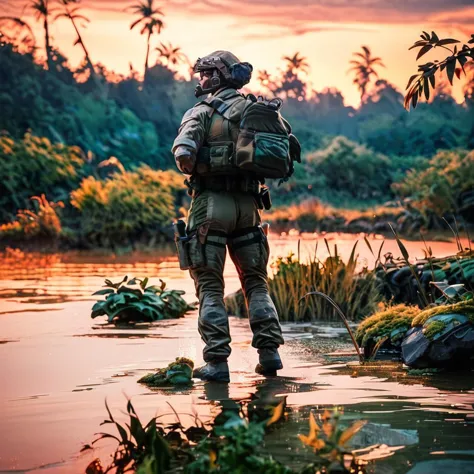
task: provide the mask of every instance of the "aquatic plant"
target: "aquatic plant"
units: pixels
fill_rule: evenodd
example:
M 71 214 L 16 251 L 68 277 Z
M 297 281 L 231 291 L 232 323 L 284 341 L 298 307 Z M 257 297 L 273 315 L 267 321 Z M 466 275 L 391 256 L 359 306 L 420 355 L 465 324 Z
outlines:
M 102 424 L 114 425 L 119 434 L 102 433 L 90 444 L 85 445 L 82 451 L 93 449 L 94 445 L 104 439 L 116 440 L 117 446 L 109 466 L 103 468 L 99 459 L 94 459 L 87 468 L 86 474 L 103 474 L 109 472 L 120 474 L 133 471 L 139 474 L 158 474 L 183 472 L 189 474 L 225 473 L 244 474 L 251 472 L 266 474 L 279 474 L 350 473 L 365 474 L 364 462 L 347 446 L 352 437 L 365 425 L 365 421 L 356 421 L 346 429 L 340 425 L 340 413 L 337 409 L 325 411 L 316 418 L 312 412 L 309 419 L 310 431 L 308 435 L 299 435 L 300 441 L 314 450 L 314 461 L 300 470 L 295 470 L 279 462 L 262 450 L 266 433 L 273 428 L 277 429 L 285 418 L 285 400 L 278 398 L 272 402 L 256 406 L 249 402 L 242 402 L 233 411 L 224 411 L 217 415 L 212 422 L 204 423 L 193 413 L 194 423 L 185 428 L 177 412 L 170 406 L 176 417 L 176 421 L 166 425 L 157 417 L 152 418 L 146 425 L 140 420 L 130 400 L 127 404 L 128 422 L 122 425 L 115 419 L 106 403 L 108 417 Z
M 179 290 L 167 290 L 165 282 L 160 279 L 161 286 L 147 286 L 148 282 L 147 277 L 142 280 L 138 278 L 129 279 L 126 275 L 121 282 L 114 283 L 106 278 L 104 288 L 92 294 L 99 296 L 105 295 L 107 299 L 96 302 L 92 308 L 91 318 L 95 318 L 103 315 L 107 315 L 109 323 L 121 321 L 130 323 L 142 321 L 155 321 L 183 317 L 188 311 L 193 310 L 194 306 L 188 304 L 181 296 L 186 292 Z
M 254 472 L 269 474 L 292 474 L 292 470 L 275 460 L 269 455 L 262 454 L 261 449 L 267 427 L 279 420 L 283 413 L 283 401 L 274 410 L 273 416 L 262 421 L 250 421 L 243 411 L 239 413 L 224 413 L 225 422 L 214 426 L 211 434 L 200 442 L 191 452 L 194 459 L 185 467 L 184 472 L 191 474 L 202 474 L 224 472 L 239 474 Z
M 315 472 L 315 468 L 320 469 L 322 468 L 326 470 L 317 472 L 351 472 L 364 474 L 363 463 L 357 460 L 356 456 L 348 449 L 347 445 L 354 435 L 362 429 L 367 422 L 363 420 L 357 420 L 349 427 L 344 429 L 340 427 L 340 413 L 336 408 L 331 411 L 326 410 L 316 418 L 311 411 L 309 421 L 309 431 L 308 435 L 297 435 L 303 444 L 312 448 L 317 455 L 318 459 L 305 468 L 301 474 L 311 474 Z M 349 461 L 351 471 L 345 469 L 346 461 Z
M 142 383 L 151 387 L 176 386 L 192 385 L 192 372 L 194 367 L 194 363 L 192 360 L 182 357 L 178 357 L 175 361 L 170 363 L 166 368 L 159 369 L 154 373 L 147 374 L 138 380 L 138 383 Z
M 145 426 L 141 423 L 130 399 L 127 404 L 127 414 L 130 421 L 124 425 L 115 420 L 106 402 L 108 417 L 101 425 L 110 424 L 114 425 L 118 432 L 118 436 L 107 433 L 98 433 L 98 437 L 89 445 L 83 446 L 82 452 L 91 449 L 98 442 L 105 439 L 113 439 L 118 443 L 110 465 L 104 470 L 101 465 L 100 460 L 96 459 L 87 467 L 86 474 L 102 474 L 112 471 L 118 474 L 135 471 L 140 466 L 147 465 L 151 474 L 164 473 L 170 466 L 171 450 L 167 441 L 164 428 L 156 423 L 157 417 L 152 418 Z

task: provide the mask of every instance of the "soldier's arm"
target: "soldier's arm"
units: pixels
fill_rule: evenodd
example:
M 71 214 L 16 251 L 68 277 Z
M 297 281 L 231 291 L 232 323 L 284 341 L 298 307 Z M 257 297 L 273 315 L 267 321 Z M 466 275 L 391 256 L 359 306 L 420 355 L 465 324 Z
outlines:
M 196 163 L 196 156 L 199 149 L 204 141 L 207 128 L 208 130 L 211 109 L 206 106 L 197 106 L 185 112 L 176 138 L 173 144 L 172 149 L 178 169 L 185 174 L 192 174 Z

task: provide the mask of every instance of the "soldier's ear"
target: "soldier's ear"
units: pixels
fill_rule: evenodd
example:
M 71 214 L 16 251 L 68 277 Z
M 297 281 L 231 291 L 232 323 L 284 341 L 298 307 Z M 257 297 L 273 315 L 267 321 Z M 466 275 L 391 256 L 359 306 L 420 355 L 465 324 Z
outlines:
M 253 69 L 252 64 L 245 62 L 241 63 L 236 63 L 230 66 L 229 71 L 231 75 L 233 81 L 240 87 L 246 84 L 250 81 Z

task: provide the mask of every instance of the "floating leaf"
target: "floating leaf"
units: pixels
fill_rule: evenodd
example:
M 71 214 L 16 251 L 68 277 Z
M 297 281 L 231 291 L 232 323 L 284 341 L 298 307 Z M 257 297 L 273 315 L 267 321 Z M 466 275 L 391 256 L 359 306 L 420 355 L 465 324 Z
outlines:
M 280 420 L 284 412 L 284 408 L 285 402 L 284 400 L 278 404 L 274 409 L 273 407 L 273 412 L 271 417 L 267 422 L 267 426 L 268 426 Z

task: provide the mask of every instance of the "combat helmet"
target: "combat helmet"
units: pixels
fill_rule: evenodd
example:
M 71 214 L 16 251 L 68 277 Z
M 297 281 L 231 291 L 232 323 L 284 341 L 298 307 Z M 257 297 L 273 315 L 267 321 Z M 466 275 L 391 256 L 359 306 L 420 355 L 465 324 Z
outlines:
M 195 73 L 201 72 L 205 72 L 209 73 L 209 77 L 202 87 L 201 83 L 196 87 L 195 92 L 196 97 L 206 94 L 212 93 L 216 91 L 220 88 L 228 85 L 237 89 L 241 88 L 250 81 L 251 76 L 253 69 L 252 65 L 247 62 L 241 62 L 235 55 L 228 51 L 218 50 L 202 58 L 198 58 L 193 69 Z

